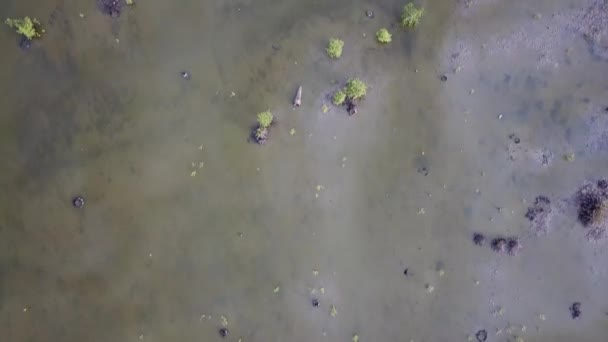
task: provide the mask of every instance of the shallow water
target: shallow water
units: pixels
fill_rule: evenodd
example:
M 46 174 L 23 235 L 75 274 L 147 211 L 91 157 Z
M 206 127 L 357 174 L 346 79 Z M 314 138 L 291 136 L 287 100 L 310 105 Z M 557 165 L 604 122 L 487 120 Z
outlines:
M 94 1 L 51 0 L 42 4 L 28 0 L 2 2 L 2 15 L 39 17 L 48 32 L 27 51 L 19 50 L 17 36 L 7 28 L 0 30 L 4 61 L 0 66 L 2 185 L 0 221 L 0 331 L 6 341 L 114 341 L 221 340 L 218 331 L 225 316 L 231 341 L 350 341 L 355 334 L 363 341 L 464 341 L 486 328 L 489 341 L 604 341 L 608 330 L 608 296 L 605 292 L 607 241 L 589 242 L 568 200 L 583 183 L 603 177 L 607 166 L 604 107 L 608 106 L 608 63 L 591 55 L 588 44 L 554 15 L 587 7 L 585 1 L 518 1 L 479 0 L 454 2 L 426 1 L 426 15 L 415 31 L 402 31 L 396 23 L 403 3 L 392 1 L 282 1 L 137 2 L 116 19 L 100 14 Z M 371 87 L 356 117 L 330 104 L 327 95 L 352 76 L 363 78 Z M 548 195 L 556 206 L 547 232 L 538 236 L 523 215 L 537 195 Z M 519 237 L 523 248 L 515 257 L 472 244 L 472 233 Z M 265 147 L 247 142 L 257 112 L 271 109 L 278 120 Z M 330 35 L 346 40 L 343 58 L 330 62 L 323 50 Z M 393 31 L 393 44 L 381 47 L 372 40 L 379 27 Z M 303 106 L 294 110 L 290 103 L 298 85 L 304 87 Z M 568 308 L 574 302 L 582 302 L 582 319 L 572 320 Z M 87 202 L 81 211 L 72 207 L 71 199 L 82 194 Z M 366 9 L 374 9 L 375 19 L 365 18 Z M 193 78 L 184 81 L 179 72 L 188 71 Z M 577 156 L 572 163 L 563 159 L 569 152 Z M 515 145 L 510 133 L 522 140 Z

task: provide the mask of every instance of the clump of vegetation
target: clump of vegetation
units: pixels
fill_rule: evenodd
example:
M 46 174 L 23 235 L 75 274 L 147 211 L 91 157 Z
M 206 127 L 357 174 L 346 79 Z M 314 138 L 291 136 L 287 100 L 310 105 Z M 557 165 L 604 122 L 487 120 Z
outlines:
M 414 4 L 411 2 L 404 6 L 403 11 L 401 17 L 401 23 L 403 27 L 415 27 L 419 24 L 420 20 L 424 13 L 424 8 L 416 8 Z
M 390 32 L 385 28 L 382 28 L 376 32 L 376 37 L 378 42 L 380 43 L 387 44 L 391 42 L 392 40 L 392 36 Z
M 44 31 L 41 27 L 40 23 L 36 18 L 32 19 L 26 16 L 22 19 L 6 19 L 5 22 L 8 26 L 15 29 L 17 33 L 18 33 L 28 40 L 32 40 L 33 39 L 41 36 Z
M 334 105 L 339 106 L 343 104 L 345 102 L 346 98 L 346 94 L 343 90 L 339 90 L 335 92 L 332 99 L 334 104 Z
M 265 128 L 269 128 L 272 123 L 274 119 L 274 118 L 273 114 L 269 111 L 265 111 L 257 114 L 257 120 L 260 127 Z
M 356 78 L 354 79 L 349 79 L 344 90 L 345 93 L 348 99 L 352 100 L 356 100 L 361 98 L 365 96 L 367 89 L 367 85 L 362 81 Z
M 258 144 L 264 144 L 268 138 L 269 128 L 272 124 L 274 120 L 273 114 L 269 111 L 265 111 L 257 114 L 257 119 L 258 125 L 255 129 L 253 133 L 253 137 Z
M 350 115 L 353 115 L 357 113 L 358 107 L 357 101 L 361 99 L 366 95 L 367 89 L 367 85 L 362 81 L 356 78 L 354 79 L 349 79 L 344 88 L 333 93 L 332 101 L 336 106 L 345 105 L 347 110 Z
M 328 54 L 331 58 L 337 59 L 341 57 L 344 44 L 344 41 L 341 40 L 336 38 L 331 38 L 329 41 L 328 48 L 327 46 L 326 50 Z

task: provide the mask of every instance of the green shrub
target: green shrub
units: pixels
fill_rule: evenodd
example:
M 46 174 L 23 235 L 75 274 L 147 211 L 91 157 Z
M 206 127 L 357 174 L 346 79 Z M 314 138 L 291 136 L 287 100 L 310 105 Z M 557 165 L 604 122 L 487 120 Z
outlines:
M 334 104 L 338 106 L 343 104 L 346 99 L 346 95 L 344 91 L 340 90 L 339 90 L 335 92 L 332 99 Z
M 331 58 L 337 59 L 341 57 L 344 44 L 344 41 L 341 40 L 336 38 L 331 38 L 329 41 L 328 48 L 327 46 L 326 50 L 328 54 Z
M 272 123 L 274 118 L 272 113 L 270 111 L 266 111 L 257 114 L 257 119 L 258 123 L 261 128 L 268 128 Z
M 403 27 L 416 27 L 419 23 L 420 20 L 424 13 L 424 8 L 416 8 L 414 4 L 411 2 L 404 6 L 403 11 L 401 17 L 401 23 Z
M 376 32 L 376 37 L 378 42 L 385 44 L 390 43 L 392 40 L 392 36 L 390 32 L 385 28 L 382 28 Z
M 23 35 L 26 39 L 31 40 L 34 38 L 40 37 L 43 31 L 40 27 L 40 23 L 36 18 L 32 19 L 26 16 L 22 19 L 11 19 L 9 18 L 4 21 L 10 27 L 15 29 L 17 33 Z
M 347 83 L 345 88 L 344 91 L 347 97 L 353 100 L 355 100 L 364 97 L 366 94 L 367 89 L 367 85 L 365 83 L 358 79 L 350 79 Z

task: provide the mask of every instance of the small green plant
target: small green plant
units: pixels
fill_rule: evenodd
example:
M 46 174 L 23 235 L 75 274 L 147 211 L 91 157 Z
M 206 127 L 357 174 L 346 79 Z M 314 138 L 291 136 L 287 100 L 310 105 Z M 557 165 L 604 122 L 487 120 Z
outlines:
M 265 112 L 258 113 L 257 116 L 257 120 L 260 128 L 267 129 L 272 123 L 274 118 L 272 113 L 269 111 L 263 111 Z
M 339 90 L 335 92 L 332 99 L 333 100 L 333 104 L 337 106 L 342 105 L 346 99 L 346 94 L 343 90 Z
M 420 20 L 424 13 L 424 8 L 416 8 L 414 4 L 411 2 L 404 6 L 403 11 L 401 17 L 401 23 L 403 27 L 415 27 L 419 24 Z
M 336 38 L 331 38 L 329 41 L 328 48 L 327 46 L 326 50 L 328 54 L 331 58 L 337 59 L 341 57 L 344 44 L 344 41 L 341 40 Z
M 15 29 L 17 33 L 23 35 L 26 39 L 31 40 L 35 38 L 40 37 L 42 32 L 45 32 L 40 27 L 40 23 L 36 18 L 32 19 L 26 16 L 22 19 L 11 19 L 9 18 L 4 21 L 10 27 Z
M 385 28 L 382 28 L 376 32 L 376 37 L 378 42 L 380 43 L 387 44 L 391 42 L 392 40 L 392 36 L 390 32 Z
M 356 100 L 365 96 L 366 94 L 367 89 L 367 85 L 365 83 L 358 79 L 349 79 L 344 90 L 345 93 L 348 98 L 352 100 Z

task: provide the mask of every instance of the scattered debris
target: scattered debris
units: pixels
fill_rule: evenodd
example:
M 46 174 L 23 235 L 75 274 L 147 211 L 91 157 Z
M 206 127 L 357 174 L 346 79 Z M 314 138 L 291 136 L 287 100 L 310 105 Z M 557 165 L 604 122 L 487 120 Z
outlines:
M 563 158 L 564 158 L 565 161 L 572 162 L 575 160 L 575 154 L 573 153 L 568 153 L 566 154 L 565 154 Z
M 548 225 L 552 211 L 551 202 L 549 198 L 545 196 L 537 196 L 532 206 L 528 208 L 525 217 L 531 222 L 531 226 L 534 231 L 538 234 L 543 233 L 547 233 Z
M 426 291 L 429 293 L 433 293 L 435 289 L 436 288 L 432 285 L 427 283 L 425 286 Z
M 280 287 L 278 286 L 277 286 L 273 289 L 273 293 L 275 293 L 275 294 L 279 292 L 280 291 Z
M 299 86 L 297 90 L 296 94 L 294 98 L 293 104 L 296 108 L 297 107 L 301 106 L 302 96 L 302 86 Z
M 336 317 L 338 312 L 337 311 L 336 307 L 333 305 L 331 305 L 330 308 L 329 312 L 331 317 Z
M 581 315 L 581 303 L 579 302 L 574 302 L 570 307 L 569 309 L 571 314 L 572 319 L 579 319 Z
M 84 197 L 80 196 L 77 196 L 73 198 L 72 203 L 75 208 L 79 209 L 83 208 L 85 204 L 85 200 Z
M 226 317 L 223 315 L 221 315 L 220 318 L 220 322 L 223 327 L 226 327 L 228 325 L 228 321 Z
M 321 109 L 323 113 L 327 113 L 329 111 L 329 107 L 325 104 L 323 104 L 321 108 Z

